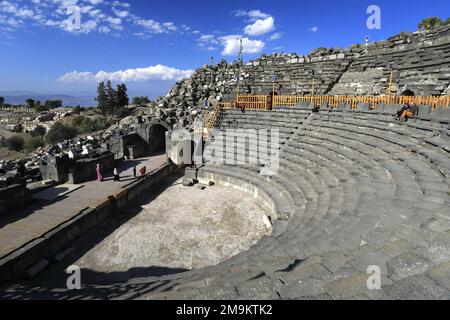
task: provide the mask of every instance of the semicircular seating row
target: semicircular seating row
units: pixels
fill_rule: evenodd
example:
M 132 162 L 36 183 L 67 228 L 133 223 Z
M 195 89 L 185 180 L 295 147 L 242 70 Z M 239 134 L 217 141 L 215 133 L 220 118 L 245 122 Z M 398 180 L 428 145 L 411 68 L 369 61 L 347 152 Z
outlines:
M 304 108 L 279 108 L 273 111 L 242 111 L 231 110 L 221 113 L 215 138 L 205 146 L 205 154 L 225 145 L 217 136 L 226 129 L 278 129 L 280 138 L 279 169 L 274 176 L 261 176 L 262 164 L 227 165 L 225 159 L 238 159 L 238 155 L 248 157 L 258 143 L 252 136 L 236 148 L 224 148 L 222 164 L 207 164 L 200 170 L 204 173 L 217 173 L 248 182 L 271 196 L 280 218 L 274 222 L 272 235 L 264 237 L 251 248 L 215 266 L 159 277 L 133 277 L 115 285 L 111 292 L 111 284 L 103 288 L 89 287 L 85 289 L 87 298 L 89 292 L 99 292 L 110 298 L 167 299 L 402 299 L 450 299 L 450 140 L 449 119 L 443 118 L 433 121 L 424 118 L 404 123 L 395 121 L 392 112 L 348 111 L 324 111 L 314 113 Z M 380 289 L 368 287 L 369 271 L 380 271 Z
M 284 213 L 288 212 L 289 218 L 275 221 L 273 235 L 265 238 L 248 251 L 225 262 L 221 267 L 228 266 L 228 274 L 214 276 L 214 280 L 206 287 L 192 293 L 191 298 L 205 297 L 274 298 L 322 298 L 333 299 L 362 298 L 377 299 L 450 298 L 450 150 L 449 109 L 439 109 L 428 117 L 423 116 L 405 123 L 393 120 L 397 107 L 368 111 L 362 110 L 348 111 L 338 110 L 313 113 L 305 108 L 279 108 L 275 111 L 226 111 L 219 120 L 220 129 L 278 129 L 280 133 L 280 167 L 276 175 L 269 177 L 260 176 L 262 165 L 226 165 L 227 161 L 251 154 L 258 142 L 250 137 L 244 144 L 237 144 L 239 148 L 227 150 L 222 140 L 214 140 L 205 149 L 224 146 L 223 164 L 208 164 L 203 170 L 229 175 L 253 183 L 273 196 L 278 209 Z M 367 287 L 368 269 L 375 267 L 381 270 L 381 290 L 371 290 Z M 221 295 L 212 293 L 220 287 Z
M 394 120 L 394 108 L 385 112 L 329 110 L 313 113 L 306 108 L 279 108 L 274 111 L 244 111 L 230 110 L 223 112 L 218 121 L 218 131 L 205 148 L 205 154 L 221 150 L 222 161 L 207 164 L 201 171 L 221 174 L 250 183 L 272 197 L 280 218 L 274 222 L 272 236 L 266 236 L 251 248 L 217 265 L 166 277 L 167 284 L 135 296 L 146 299 L 345 299 L 450 299 L 450 139 L 449 120 L 443 117 L 433 121 L 425 118 L 405 123 Z M 248 159 L 260 141 L 250 134 L 246 142 L 235 140 L 237 148 L 226 148 L 226 139 L 216 139 L 227 129 L 240 129 L 235 134 L 242 134 L 242 129 L 278 129 L 280 140 L 280 168 L 274 176 L 261 176 L 262 164 L 225 164 L 231 159 L 237 162 L 242 157 Z M 371 268 L 379 269 L 381 289 L 369 289 L 368 284 Z M 265 139 L 271 141 L 270 133 Z

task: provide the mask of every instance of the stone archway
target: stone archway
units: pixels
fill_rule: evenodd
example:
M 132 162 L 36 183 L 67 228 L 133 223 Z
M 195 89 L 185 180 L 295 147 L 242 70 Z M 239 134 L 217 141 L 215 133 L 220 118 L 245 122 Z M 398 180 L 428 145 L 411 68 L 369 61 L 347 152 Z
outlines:
M 166 151 L 166 133 L 168 130 L 167 126 L 166 126 L 161 123 L 153 123 L 149 128 L 148 134 L 149 140 L 148 138 L 149 150 L 150 154 L 165 153 Z
M 401 93 L 401 96 L 415 96 L 415 95 L 414 91 L 410 90 L 411 89 L 407 89 Z

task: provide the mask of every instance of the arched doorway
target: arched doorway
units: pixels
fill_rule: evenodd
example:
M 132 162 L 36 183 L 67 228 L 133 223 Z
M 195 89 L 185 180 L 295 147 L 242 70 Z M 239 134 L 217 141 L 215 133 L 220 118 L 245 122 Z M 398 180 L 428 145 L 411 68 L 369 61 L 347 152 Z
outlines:
M 403 91 L 401 95 L 402 96 L 415 96 L 415 95 L 414 91 L 413 91 L 409 89 L 408 89 L 404 91 Z
M 158 154 L 165 153 L 166 151 L 166 132 L 168 131 L 166 127 L 160 124 L 155 124 L 150 127 L 149 132 L 149 149 L 150 154 Z

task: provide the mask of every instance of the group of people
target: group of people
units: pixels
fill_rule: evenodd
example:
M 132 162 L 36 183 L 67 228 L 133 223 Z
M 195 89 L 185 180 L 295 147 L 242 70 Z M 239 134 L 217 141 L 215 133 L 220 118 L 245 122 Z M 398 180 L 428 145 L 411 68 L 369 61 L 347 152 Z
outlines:
M 121 172 L 117 164 L 113 166 L 113 174 L 114 178 L 113 179 L 114 182 L 120 182 L 120 174 Z M 101 182 L 105 181 L 104 180 L 103 170 L 100 164 L 97 164 L 96 169 L 97 177 L 97 181 Z M 139 169 L 140 177 L 144 177 L 145 176 L 147 171 L 146 166 L 143 166 L 143 167 Z M 133 166 L 133 174 L 136 179 L 137 176 L 137 170 L 136 166 Z
M 416 102 L 410 102 L 412 103 L 407 103 L 403 106 L 401 110 L 397 112 L 396 117 L 395 115 L 396 120 L 404 121 L 406 122 L 410 118 L 415 118 L 418 116 L 419 112 L 419 107 L 414 103 Z

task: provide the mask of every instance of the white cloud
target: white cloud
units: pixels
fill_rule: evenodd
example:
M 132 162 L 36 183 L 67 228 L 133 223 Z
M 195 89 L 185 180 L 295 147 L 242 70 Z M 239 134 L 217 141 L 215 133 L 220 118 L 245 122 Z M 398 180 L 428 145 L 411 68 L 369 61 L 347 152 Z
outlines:
M 106 21 L 113 25 L 120 25 L 122 22 L 123 21 L 119 18 L 108 17 L 107 19 L 106 17 Z
M 129 16 L 130 12 L 125 10 L 119 10 L 115 8 L 112 9 L 112 10 L 117 16 L 121 18 L 125 18 L 125 17 Z
M 97 5 L 103 3 L 103 0 L 89 0 L 87 1 L 93 5 Z
M 216 44 L 217 46 L 219 43 L 219 42 L 215 37 L 214 35 L 210 34 L 206 34 L 197 39 L 198 45 L 199 48 L 208 51 L 213 51 L 217 50 Z
M 110 32 L 111 30 L 109 27 L 103 26 L 99 28 L 99 32 L 101 33 L 105 33 L 106 34 Z
M 179 28 L 171 21 L 161 22 L 150 19 L 145 19 L 132 13 L 130 3 L 116 0 L 28 0 L 29 5 L 27 6 L 25 1 L 0 0 L 0 24 L 3 30 L 8 27 L 18 30 L 21 28 L 28 28 L 38 26 L 50 27 L 74 34 L 87 34 L 93 32 L 116 35 L 120 32 L 126 31 L 130 34 L 144 34 L 143 38 L 147 37 L 153 34 L 163 34 L 177 31 Z M 75 16 L 79 7 L 81 15 L 81 26 L 75 26 L 76 19 Z
M 222 55 L 227 56 L 238 55 L 240 48 L 240 39 L 242 39 L 243 48 L 243 52 L 249 54 L 253 54 L 261 52 L 265 46 L 265 42 L 258 40 L 252 40 L 248 38 L 242 38 L 238 35 L 230 35 L 228 36 L 220 37 L 219 40 L 224 47 L 223 52 L 222 50 Z
M 235 16 L 239 17 L 243 16 L 247 16 L 254 19 L 266 19 L 271 16 L 267 14 L 262 12 L 259 10 L 253 10 L 246 12 L 248 11 L 243 10 L 239 10 L 235 12 Z
M 318 32 L 319 30 L 319 28 L 317 27 L 312 27 L 307 30 L 310 32 Z
M 203 35 L 197 40 L 200 42 L 216 44 L 219 42 L 215 39 L 215 36 L 211 34 L 205 34 L 207 35 Z
M 177 28 L 174 24 L 173 22 L 166 22 L 162 24 L 164 28 L 166 28 L 168 30 L 172 31 L 176 31 L 177 29 Z
M 74 71 L 65 74 L 58 79 L 59 81 L 68 83 L 79 82 L 97 82 L 109 80 L 120 82 L 132 82 L 154 80 L 165 80 L 178 81 L 191 76 L 195 72 L 192 70 L 182 70 L 158 64 L 159 65 L 151 66 L 144 68 L 139 68 L 123 70 L 112 72 L 100 71 L 96 73 L 88 72 L 82 72 Z
M 272 36 L 271 35 L 269 39 L 272 41 L 273 41 L 277 40 L 281 38 L 283 34 L 279 32 L 276 32 L 278 33 L 274 33 Z
M 197 39 L 198 47 L 204 50 L 209 51 L 213 51 L 217 50 L 219 45 L 223 46 L 222 55 L 226 56 L 230 56 L 237 55 L 240 49 L 240 39 L 242 39 L 243 48 L 243 52 L 247 54 L 253 54 L 261 52 L 265 46 L 265 42 L 258 40 L 252 40 L 246 37 L 243 38 L 242 35 L 230 35 L 218 37 L 212 34 L 206 34 Z
M 275 22 L 273 17 L 269 17 L 263 20 L 261 19 L 256 20 L 253 24 L 247 25 L 244 29 L 245 34 L 252 36 L 256 36 L 265 34 L 270 32 L 274 30 L 275 28 L 274 22 Z
M 129 3 L 117 1 L 114 1 L 113 4 L 114 7 L 118 7 L 117 6 L 124 8 L 129 8 L 131 5 Z
M 134 20 L 135 25 L 141 26 L 151 33 L 158 34 L 166 33 L 170 32 L 175 31 L 178 29 L 173 22 L 168 22 L 160 23 L 156 21 L 149 19 L 142 19 L 138 18 Z

